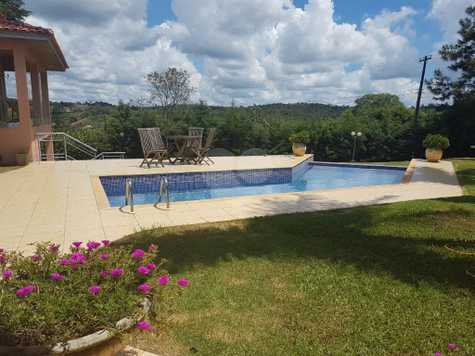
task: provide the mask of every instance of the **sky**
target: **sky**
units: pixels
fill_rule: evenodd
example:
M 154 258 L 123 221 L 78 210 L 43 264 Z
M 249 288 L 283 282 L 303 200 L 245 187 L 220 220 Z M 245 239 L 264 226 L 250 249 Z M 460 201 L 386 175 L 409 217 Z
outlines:
M 387 92 L 398 95 L 406 105 L 414 105 L 421 72 L 419 58 L 427 54 L 434 55 L 427 71 L 429 78 L 435 68 L 447 68 L 437 55 L 441 44 L 456 41 L 459 20 L 473 0 L 198 0 L 57 0 L 25 0 L 26 7 L 33 12 L 26 22 L 53 29 L 71 68 L 65 73 L 51 73 L 50 78 L 51 100 L 125 102 L 146 98 L 150 92 L 145 78 L 148 73 L 174 67 L 190 72 L 195 91 L 193 101 L 203 100 L 212 105 L 247 105 L 273 103 L 313 102 L 351 105 L 359 97 L 366 94 Z M 425 89 L 422 103 L 431 103 L 431 94 Z

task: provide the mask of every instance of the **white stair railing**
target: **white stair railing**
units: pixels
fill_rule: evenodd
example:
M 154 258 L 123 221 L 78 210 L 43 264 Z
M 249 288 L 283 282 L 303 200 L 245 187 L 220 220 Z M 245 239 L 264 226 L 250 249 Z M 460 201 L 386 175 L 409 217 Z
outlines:
M 37 141 L 38 141 L 40 160 L 73 160 L 78 159 L 71 155 L 71 148 L 74 153 L 79 153 L 88 159 L 96 160 L 99 159 L 121 159 L 125 158 L 125 152 L 100 152 L 95 148 L 87 144 L 64 132 L 50 132 L 48 133 L 36 133 Z M 43 148 L 42 143 L 47 143 L 50 142 L 61 142 L 63 147 L 63 152 L 51 153 L 43 152 Z

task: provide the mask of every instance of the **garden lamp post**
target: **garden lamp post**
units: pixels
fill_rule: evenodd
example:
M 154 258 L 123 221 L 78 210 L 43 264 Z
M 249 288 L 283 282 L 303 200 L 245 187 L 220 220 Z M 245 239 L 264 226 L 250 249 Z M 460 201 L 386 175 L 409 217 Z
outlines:
M 352 158 L 352 162 L 356 161 L 355 160 L 356 154 L 357 143 L 357 139 L 362 136 L 362 133 L 358 131 L 358 132 L 353 131 L 352 130 L 351 135 L 353 138 L 353 145 Z

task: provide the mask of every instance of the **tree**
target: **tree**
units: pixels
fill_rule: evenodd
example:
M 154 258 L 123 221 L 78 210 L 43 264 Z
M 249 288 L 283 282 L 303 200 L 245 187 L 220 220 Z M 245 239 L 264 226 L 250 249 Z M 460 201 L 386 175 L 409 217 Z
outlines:
M 158 102 L 162 108 L 164 117 L 166 120 L 170 120 L 177 106 L 188 103 L 192 94 L 194 89 L 191 83 L 191 76 L 187 71 L 174 68 L 170 68 L 164 72 L 153 72 L 147 75 L 147 80 L 151 87 L 151 95 L 152 101 L 158 101 Z
M 444 61 L 453 62 L 447 67 L 452 71 L 460 74 L 457 79 L 452 79 L 444 74 L 439 68 L 434 73 L 434 78 L 428 82 L 428 87 L 434 95 L 434 99 L 441 101 L 446 101 L 453 98 L 455 102 L 464 100 L 468 98 L 473 98 L 475 91 L 475 6 L 469 6 L 466 10 L 467 17 L 459 21 L 460 25 L 459 33 L 460 37 L 455 44 L 444 44 L 438 53 Z
M 25 9 L 23 0 L 0 0 L 0 14 L 4 15 L 8 19 L 10 20 L 23 21 L 25 17 L 30 16 L 31 12 Z

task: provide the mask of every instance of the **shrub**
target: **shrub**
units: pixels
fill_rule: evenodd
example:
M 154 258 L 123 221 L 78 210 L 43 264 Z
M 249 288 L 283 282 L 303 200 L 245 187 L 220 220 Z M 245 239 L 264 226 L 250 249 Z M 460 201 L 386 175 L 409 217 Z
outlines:
M 310 141 L 310 134 L 306 131 L 299 131 L 299 132 L 291 134 L 289 137 L 289 141 L 292 143 L 299 143 L 308 144 Z
M 0 250 L 0 345 L 13 346 L 41 346 L 49 348 L 56 344 L 93 333 L 102 329 L 114 330 L 116 322 L 125 317 L 134 316 L 139 318 L 142 313 L 142 303 L 145 295 L 156 305 L 159 301 L 161 292 L 166 285 L 171 285 L 170 278 L 162 269 L 163 261 L 158 260 L 157 248 L 152 244 L 147 251 L 136 249 L 132 251 L 124 247 L 111 247 L 106 239 L 102 243 L 91 241 L 84 246 L 80 243 L 73 243 L 68 253 L 59 253 L 59 245 L 44 243 L 36 245 L 36 253 L 32 256 L 25 256 L 20 253 Z M 149 323 L 144 321 L 137 324 L 137 328 L 145 330 L 144 325 Z M 174 284 L 183 287 L 184 283 L 181 280 Z
M 424 148 L 435 149 L 445 150 L 449 147 L 450 143 L 448 138 L 439 134 L 430 134 L 428 135 L 427 135 L 423 142 L 423 144 Z

